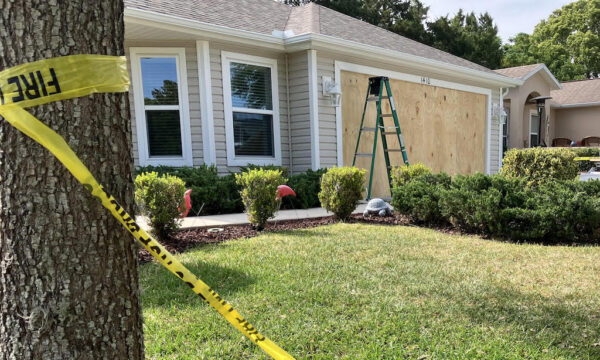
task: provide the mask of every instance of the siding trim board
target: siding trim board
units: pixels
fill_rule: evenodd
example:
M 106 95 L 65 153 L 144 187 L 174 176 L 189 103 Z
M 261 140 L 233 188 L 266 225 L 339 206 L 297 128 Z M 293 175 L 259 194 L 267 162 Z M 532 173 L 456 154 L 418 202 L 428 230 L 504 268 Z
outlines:
M 491 131 L 492 121 L 491 117 L 492 99 L 492 90 L 485 88 L 462 84 L 404 73 L 378 68 L 340 61 L 334 61 L 335 80 L 339 82 L 341 78 L 341 71 L 369 74 L 375 76 L 386 76 L 393 79 L 422 84 L 474 93 L 485 95 L 487 97 L 486 122 L 485 166 L 485 173 L 491 173 Z M 343 162 L 342 107 L 336 107 L 337 162 L 338 166 L 342 166 Z
M 317 65 L 317 50 L 307 50 L 308 62 L 308 73 L 309 95 L 309 104 L 311 139 L 312 169 L 316 170 L 320 168 L 320 155 L 319 132 L 319 104 L 318 99 L 319 95 L 318 88 Z
M 210 60 L 210 50 L 208 41 L 196 41 L 197 58 L 198 66 L 199 81 L 201 109 L 202 129 L 203 147 L 204 163 L 208 165 L 216 165 L 216 154 L 214 128 L 211 75 Z

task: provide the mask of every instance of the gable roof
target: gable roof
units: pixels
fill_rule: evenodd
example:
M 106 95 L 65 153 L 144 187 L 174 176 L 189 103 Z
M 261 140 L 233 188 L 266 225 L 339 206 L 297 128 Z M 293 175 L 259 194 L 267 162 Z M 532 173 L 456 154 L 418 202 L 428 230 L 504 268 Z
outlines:
M 550 71 L 544 63 L 535 64 L 513 67 L 493 70 L 498 73 L 515 79 L 519 79 L 525 81 L 527 80 L 537 73 L 541 71 L 543 75 L 547 82 L 551 84 L 555 89 L 560 89 L 561 85 L 558 81 Z
M 185 0 L 125 0 L 126 14 L 131 14 L 131 10 L 138 10 L 205 24 L 210 24 L 246 32 L 271 36 L 275 36 L 274 31 L 282 32 L 287 30 L 283 37 L 288 39 L 297 38 L 304 34 L 322 35 L 321 39 L 332 40 L 340 39 L 389 51 L 399 52 L 421 58 L 440 62 L 487 74 L 492 79 L 514 85 L 518 83 L 502 77 L 488 68 L 420 43 L 314 3 L 297 7 L 292 7 L 273 0 L 213 0 L 207 1 Z
M 553 107 L 572 107 L 595 106 L 600 105 L 600 79 L 592 79 L 590 80 L 585 80 L 566 82 L 561 83 L 563 89 L 551 91 L 551 94 L 553 103 Z

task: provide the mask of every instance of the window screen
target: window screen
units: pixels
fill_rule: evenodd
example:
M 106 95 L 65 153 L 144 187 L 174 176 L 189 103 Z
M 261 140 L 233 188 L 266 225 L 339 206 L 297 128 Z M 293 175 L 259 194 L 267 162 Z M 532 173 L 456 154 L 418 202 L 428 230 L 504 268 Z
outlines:
M 274 157 L 273 111 L 273 98 L 271 82 L 272 71 L 270 67 L 231 62 L 230 67 L 231 90 L 235 156 L 251 156 Z
M 150 157 L 182 156 L 181 121 L 181 111 L 179 97 L 179 88 L 177 72 L 177 62 L 175 57 L 141 57 L 141 69 L 144 104 L 148 142 L 148 153 Z
M 531 147 L 536 146 L 538 145 L 539 137 L 539 116 L 535 115 L 531 115 L 530 128 L 530 145 Z

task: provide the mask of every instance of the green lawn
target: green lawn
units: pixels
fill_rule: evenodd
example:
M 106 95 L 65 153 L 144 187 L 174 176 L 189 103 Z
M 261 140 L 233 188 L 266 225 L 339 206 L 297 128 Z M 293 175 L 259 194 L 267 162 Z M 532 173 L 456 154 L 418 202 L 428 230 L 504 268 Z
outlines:
M 600 359 L 600 247 L 551 247 L 512 244 L 486 240 L 473 236 L 448 235 L 432 230 L 410 227 L 392 227 L 352 224 L 340 224 L 331 226 L 271 234 L 202 247 L 180 255 L 181 261 L 227 300 L 261 332 L 297 358 L 324 359 L 466 359 Z M 190 289 L 156 263 L 140 266 L 147 358 L 155 359 L 265 359 L 266 355 L 193 294 Z

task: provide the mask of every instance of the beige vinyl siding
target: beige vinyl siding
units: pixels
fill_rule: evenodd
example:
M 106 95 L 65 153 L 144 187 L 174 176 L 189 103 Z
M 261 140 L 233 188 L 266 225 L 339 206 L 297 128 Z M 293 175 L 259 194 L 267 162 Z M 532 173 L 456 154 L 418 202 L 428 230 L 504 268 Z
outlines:
M 132 40 L 125 42 L 126 53 L 128 56 L 128 68 L 131 69 L 129 52 L 129 48 L 134 47 L 173 48 L 185 48 L 189 104 L 190 125 L 193 163 L 194 166 L 204 165 L 202 137 L 202 126 L 200 106 L 198 67 L 196 45 L 194 41 L 146 41 Z M 135 118 L 135 110 L 133 98 L 133 89 L 130 88 L 129 96 L 131 113 L 132 135 L 134 162 L 135 166 L 139 165 L 137 133 Z
M 308 57 L 306 51 L 288 54 L 290 105 L 291 122 L 292 140 L 292 172 L 295 173 L 305 171 L 311 168 L 311 142 L 310 121 L 309 98 L 308 73 Z
M 277 59 L 279 100 L 279 107 L 280 119 L 273 119 L 280 122 L 280 127 L 282 166 L 289 167 L 289 147 L 288 134 L 287 111 L 286 67 L 284 54 L 265 50 L 258 50 L 254 48 L 236 46 L 224 43 L 209 42 L 210 54 L 211 80 L 213 99 L 213 112 L 216 154 L 216 163 L 218 168 L 219 174 L 225 174 L 239 171 L 239 167 L 233 167 L 227 166 L 227 163 L 224 104 L 222 75 L 221 52 L 224 51 L 257 56 L 268 58 Z
M 322 168 L 337 166 L 337 146 L 336 115 L 336 108 L 332 106 L 330 98 L 323 95 L 322 86 L 322 79 L 324 75 L 335 79 L 334 68 L 334 61 L 333 57 L 325 55 L 319 56 L 321 52 L 317 52 L 317 73 L 318 83 L 319 105 L 319 133 L 320 155 L 320 164 Z
M 341 55 L 332 52 L 320 51 L 317 54 L 319 89 L 319 120 L 321 123 L 320 127 L 321 167 L 337 165 L 336 152 L 336 141 L 335 108 L 331 107 L 326 99 L 322 94 L 322 85 L 321 87 L 322 76 L 330 76 L 334 79 L 335 61 L 340 61 L 403 73 L 429 77 L 439 80 L 447 81 L 472 86 L 487 88 L 491 87 L 472 81 L 466 81 L 458 77 L 453 77 L 439 73 L 433 68 L 429 71 L 417 71 L 408 67 L 393 65 L 387 63 L 370 61 L 356 57 Z M 499 130 L 500 118 L 492 116 L 491 123 L 490 155 L 490 172 L 495 173 L 499 171 L 500 165 L 499 136 Z M 490 89 L 492 90 L 492 109 L 494 103 L 499 105 L 500 97 L 499 88 L 495 87 Z

